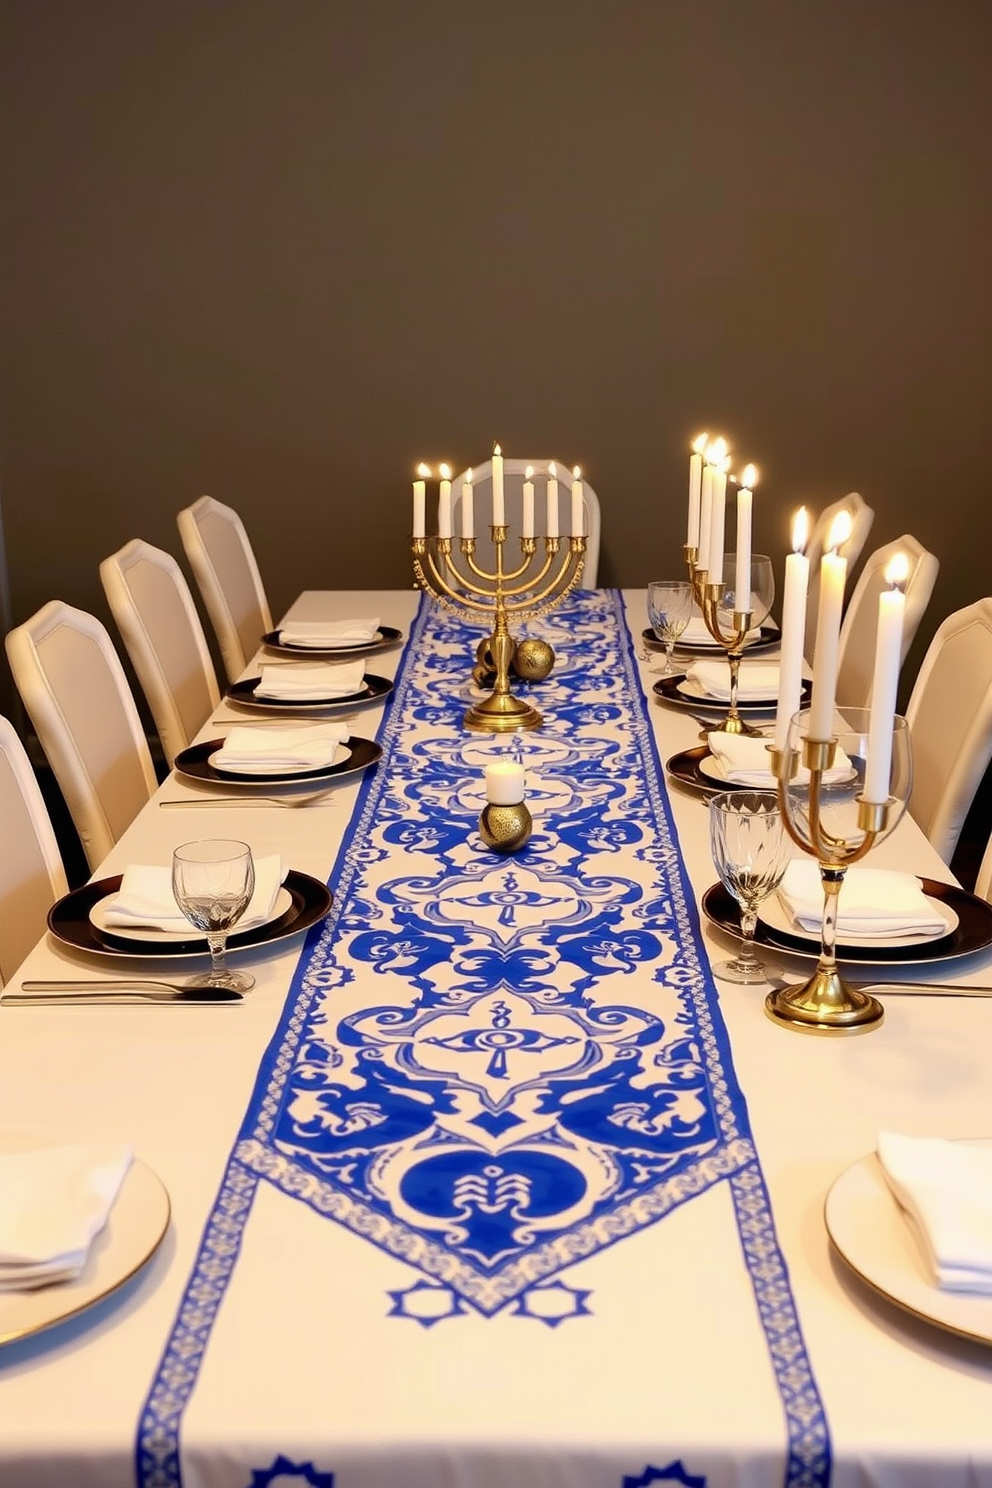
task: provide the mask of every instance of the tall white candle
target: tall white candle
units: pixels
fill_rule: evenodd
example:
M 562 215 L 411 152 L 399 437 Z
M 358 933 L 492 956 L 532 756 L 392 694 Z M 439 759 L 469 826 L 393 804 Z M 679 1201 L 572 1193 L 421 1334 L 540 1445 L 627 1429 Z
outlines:
M 896 700 L 901 663 L 902 639 L 905 608 L 905 595 L 901 587 L 908 577 L 909 565 L 905 555 L 899 552 L 886 567 L 885 578 L 892 587 L 880 594 L 863 798 L 868 803 L 883 804 L 888 800 Z
M 701 486 L 703 467 L 703 452 L 708 441 L 708 435 L 703 433 L 693 442 L 689 465 L 689 486 L 686 546 L 698 549 L 700 522 Z
M 809 727 L 810 737 L 822 742 L 829 740 L 833 734 L 838 664 L 839 641 L 847 563 L 836 550 L 850 536 L 851 518 L 845 511 L 835 519 L 828 537 L 828 550 L 823 556 L 820 567 L 820 582 Z
M 534 503 L 533 466 L 527 465 L 525 472 L 522 494 L 522 523 L 521 536 L 526 539 L 534 538 Z
M 706 463 L 702 474 L 699 541 L 697 565 L 700 569 L 705 570 L 709 560 L 709 550 L 712 519 L 712 504 L 713 468 L 710 463 Z
M 735 587 L 737 609 L 742 612 L 750 609 L 751 589 L 752 509 L 752 490 L 757 478 L 756 468 L 749 464 L 742 474 L 742 487 L 738 490 L 737 501 Z
M 503 458 L 498 443 L 494 448 L 492 459 L 492 525 L 501 526 L 505 525 L 505 516 L 503 474 Z
M 488 803 L 498 805 L 513 805 L 524 801 L 526 779 L 524 766 L 507 759 L 497 761 L 485 767 L 486 798 Z
M 418 479 L 413 482 L 413 538 L 421 538 L 425 537 L 425 506 L 426 480 L 431 474 L 430 468 L 422 462 L 418 467 L 417 472 Z
M 780 751 L 786 748 L 791 717 L 800 709 L 805 642 L 805 626 L 810 563 L 804 552 L 809 533 L 808 514 L 804 506 L 796 515 L 792 529 L 792 553 L 786 558 L 782 618 L 779 692 L 776 717 L 775 746 Z
M 452 534 L 451 478 L 451 468 L 446 464 L 442 463 L 439 467 L 440 480 L 439 487 L 438 522 L 438 538 L 450 538 Z
M 709 584 L 723 583 L 727 472 L 729 468 L 729 455 L 718 465 L 713 468 L 712 505 L 709 561 L 707 566 Z
M 573 479 L 571 487 L 571 537 L 577 537 L 585 536 L 584 513 L 583 484 L 580 467 L 576 466 L 573 470 Z
M 546 524 L 545 535 L 549 538 L 559 538 L 559 528 L 558 483 L 556 476 L 556 464 L 552 461 L 549 465 L 549 470 L 546 491 Z
M 474 539 L 474 507 L 473 472 L 470 468 L 462 485 L 461 518 L 461 535 L 463 540 Z

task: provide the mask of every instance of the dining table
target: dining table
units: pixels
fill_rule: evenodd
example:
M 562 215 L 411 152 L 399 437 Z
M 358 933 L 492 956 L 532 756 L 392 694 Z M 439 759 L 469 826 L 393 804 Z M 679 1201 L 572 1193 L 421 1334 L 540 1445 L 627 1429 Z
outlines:
M 919 1245 L 877 1173 L 878 1133 L 992 1140 L 992 994 L 992 934 L 973 895 L 959 898 L 979 927 L 964 949 L 855 962 L 846 975 L 883 986 L 884 1022 L 858 1037 L 804 1037 L 765 1015 L 765 987 L 716 982 L 709 967 L 738 942 L 705 908 L 715 883 L 706 788 L 672 777 L 667 763 L 700 747 L 699 706 L 655 692 L 665 653 L 647 641 L 643 590 L 580 590 L 523 629 L 553 645 L 556 663 L 547 679 L 517 684 L 544 716 L 541 728 L 497 735 L 463 728 L 482 628 L 410 591 L 303 592 L 283 619 L 320 622 L 374 616 L 380 639 L 364 657 L 368 694 L 336 706 L 267 707 L 243 688 L 224 698 L 192 747 L 197 769 L 172 770 L 93 877 L 100 886 L 134 864 L 167 865 L 178 844 L 210 837 L 247 841 L 255 856 L 278 854 L 300 891 L 281 922 L 229 956 L 256 981 L 237 1005 L 16 1005 L 26 980 L 183 980 L 203 957 L 138 953 L 86 925 L 56 919 L 0 998 L 0 1147 L 127 1143 L 135 1157 L 123 1191 L 77 1283 L 0 1296 L 0 1486 L 11 1488 L 637 1488 L 656 1483 L 701 1488 L 992 1488 L 992 1297 L 950 1298 L 930 1284 Z M 210 768 L 211 750 L 237 724 L 263 731 L 310 718 L 346 721 L 353 769 L 302 781 L 234 779 Z M 498 853 L 479 838 L 487 766 L 507 757 L 525 767 L 533 833 L 520 852 Z M 956 882 L 908 813 L 870 861 L 920 875 L 955 902 Z M 815 949 L 762 945 L 772 978 L 796 982 L 815 965 Z M 299 660 L 271 636 L 245 674 Z

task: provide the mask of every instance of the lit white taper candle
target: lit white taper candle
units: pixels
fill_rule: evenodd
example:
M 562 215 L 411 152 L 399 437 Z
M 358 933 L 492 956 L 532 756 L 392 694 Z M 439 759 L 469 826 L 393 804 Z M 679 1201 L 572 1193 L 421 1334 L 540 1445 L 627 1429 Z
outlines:
M 470 467 L 462 484 L 461 517 L 461 535 L 463 540 L 474 539 L 474 506 L 473 471 Z
M 439 486 L 438 521 L 438 538 L 451 538 L 452 534 L 451 475 L 451 469 L 445 462 L 439 466 L 440 481 Z
M 738 491 L 737 498 L 735 587 L 737 610 L 742 611 L 750 609 L 751 587 L 752 513 L 752 492 L 757 479 L 756 467 L 750 463 L 743 471 L 742 484 Z
M 847 562 L 836 550 L 850 537 L 851 519 L 848 513 L 842 511 L 833 522 L 827 541 L 827 549 L 820 563 L 820 582 L 809 727 L 811 738 L 824 743 L 832 737 L 836 696 L 840 630 L 842 615 Z
M 705 571 L 709 560 L 709 548 L 712 517 L 713 465 L 707 460 L 702 472 L 699 541 L 699 548 L 697 560 L 697 567 Z
M 708 434 L 702 433 L 692 444 L 689 465 L 689 483 L 687 529 L 686 545 L 691 548 L 698 548 L 700 527 L 701 486 L 703 470 L 703 454 L 708 441 Z
M 880 594 L 863 797 L 867 803 L 883 804 L 888 800 L 896 700 L 900 673 L 905 605 L 904 585 L 909 575 L 909 563 L 905 554 L 897 553 L 890 561 L 885 570 L 885 579 L 892 587 Z
M 503 473 L 503 459 L 500 446 L 495 444 L 491 463 L 492 471 L 492 525 L 501 526 L 505 525 L 505 515 Z
M 723 583 L 727 475 L 731 458 L 727 455 L 713 468 L 712 505 L 709 559 L 707 567 L 709 584 Z
M 775 747 L 781 751 L 787 747 L 790 721 L 800 706 L 805 645 L 805 627 L 810 564 L 804 550 L 809 537 L 809 520 L 806 508 L 802 507 L 794 518 L 792 528 L 792 553 L 786 558 L 782 618 L 779 692 L 776 717 Z
M 534 491 L 533 478 L 534 470 L 532 466 L 528 465 L 525 471 L 525 478 L 522 490 L 522 519 L 521 536 L 526 539 L 534 538 Z
M 573 478 L 571 486 L 571 537 L 577 537 L 585 536 L 584 513 L 583 484 L 580 467 L 576 466 L 573 470 Z
M 418 478 L 413 483 L 413 538 L 421 538 L 425 537 L 425 508 L 426 480 L 431 474 L 430 467 L 422 462 L 417 469 Z
M 546 519 L 545 536 L 549 538 L 559 538 L 559 525 L 558 484 L 555 462 L 550 462 L 548 470 L 548 477 L 546 491 Z

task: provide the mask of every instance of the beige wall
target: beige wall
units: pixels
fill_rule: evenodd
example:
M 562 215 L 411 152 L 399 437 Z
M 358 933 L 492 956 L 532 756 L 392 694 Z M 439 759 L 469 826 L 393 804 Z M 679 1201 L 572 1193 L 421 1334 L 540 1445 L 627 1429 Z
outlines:
M 6 225 L 0 241 L 0 476 L 15 621 L 54 595 L 103 613 L 97 562 L 134 534 L 176 550 L 174 511 L 206 491 L 243 512 L 277 612 L 304 586 L 406 585 L 409 477 L 418 458 L 479 461 L 497 438 L 511 454 L 552 450 L 586 468 L 604 507 L 602 581 L 635 585 L 679 567 L 686 445 L 699 428 L 722 429 L 762 468 L 755 533 L 770 552 L 784 554 L 789 511 L 857 488 L 875 508 L 878 543 L 911 529 L 942 558 L 942 571 L 925 636 L 948 610 L 989 592 L 985 425 L 992 402 L 989 292 L 992 6 L 981 0 L 425 0 L 5 0 L 0 9 L 0 124 Z

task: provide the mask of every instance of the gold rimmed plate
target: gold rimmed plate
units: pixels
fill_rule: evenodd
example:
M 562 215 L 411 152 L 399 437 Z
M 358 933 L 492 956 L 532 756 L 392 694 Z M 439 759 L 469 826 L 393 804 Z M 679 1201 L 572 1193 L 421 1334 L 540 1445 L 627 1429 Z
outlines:
M 349 646 L 318 647 L 283 643 L 280 639 L 281 632 L 277 629 L 262 635 L 262 643 L 270 650 L 299 659 L 312 658 L 349 658 L 361 656 L 394 647 L 403 640 L 402 630 L 387 626 L 379 626 L 376 640 Z
M 745 651 L 749 654 L 759 653 L 778 647 L 781 641 L 780 631 L 774 626 L 762 625 L 759 636 L 746 644 Z M 724 649 L 715 642 L 684 642 L 680 640 L 675 643 L 674 654 L 708 657 L 724 654 Z M 642 639 L 649 648 L 665 653 L 665 643 L 659 640 L 651 627 L 646 627 L 642 633 Z
M 333 783 L 359 773 L 378 763 L 382 755 L 382 747 L 374 741 L 353 735 L 339 750 L 342 757 L 332 764 L 309 769 L 292 771 L 240 772 L 220 769 L 213 764 L 213 756 L 224 746 L 221 739 L 206 741 L 190 746 L 175 757 L 174 768 L 177 774 L 198 783 L 255 789 L 277 785 L 289 786 L 317 782 Z
M 957 917 L 957 923 L 947 934 L 931 940 L 863 943 L 848 948 L 838 946 L 838 955 L 843 965 L 924 965 L 959 959 L 992 946 L 992 904 L 958 886 L 920 877 L 923 892 L 937 906 L 949 912 L 946 916 L 950 925 L 952 915 Z M 714 926 L 737 939 L 741 938 L 740 907 L 721 883 L 716 883 L 704 893 L 701 904 L 704 915 Z M 815 962 L 819 955 L 819 941 L 782 932 L 759 918 L 754 941 L 766 950 L 785 952 Z
M 226 699 L 243 707 L 270 712 L 291 714 L 297 710 L 326 712 L 330 715 L 339 710 L 350 710 L 356 707 L 377 702 L 393 691 L 393 683 L 390 679 L 366 674 L 362 687 L 354 693 L 345 696 L 329 698 L 316 698 L 310 697 L 294 699 L 261 697 L 256 694 L 261 681 L 260 677 L 244 679 L 234 683 L 227 689 Z
M 191 926 L 189 938 L 177 940 L 172 933 L 159 934 L 149 929 L 141 939 L 128 927 L 120 937 L 94 923 L 93 912 L 100 901 L 117 894 L 122 883 L 118 875 L 86 884 L 58 900 L 48 914 L 48 928 L 55 938 L 69 948 L 105 957 L 133 957 L 163 959 L 209 958 L 209 951 L 204 937 L 197 936 Z M 262 924 L 240 932 L 235 929 L 229 934 L 227 944 L 230 951 L 274 944 L 298 934 L 324 918 L 331 908 L 332 896 L 325 884 L 306 874 L 291 870 L 286 874 L 282 887 L 290 900 L 282 913 Z

